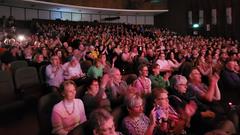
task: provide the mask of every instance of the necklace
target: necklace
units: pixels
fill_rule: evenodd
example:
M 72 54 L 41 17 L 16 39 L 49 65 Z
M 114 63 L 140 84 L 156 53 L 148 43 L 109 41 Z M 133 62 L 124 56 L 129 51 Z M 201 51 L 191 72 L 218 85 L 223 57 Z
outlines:
M 68 115 L 74 114 L 73 113 L 75 109 L 75 102 L 73 100 L 73 107 L 71 108 L 73 108 L 71 112 L 70 113 L 66 106 L 64 100 L 63 103 L 64 108 Z

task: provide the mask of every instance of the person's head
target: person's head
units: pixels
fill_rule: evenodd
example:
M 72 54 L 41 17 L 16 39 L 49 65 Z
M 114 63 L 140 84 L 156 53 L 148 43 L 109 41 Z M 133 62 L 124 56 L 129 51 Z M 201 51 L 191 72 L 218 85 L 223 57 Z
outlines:
M 60 60 L 58 56 L 57 55 L 53 55 L 51 58 L 51 60 L 50 60 L 52 65 L 54 66 L 58 66 L 60 64 Z
M 105 62 L 107 59 L 105 54 L 101 54 L 100 53 L 99 58 L 101 61 L 101 62 Z
M 70 80 L 66 80 L 68 81 L 64 81 L 61 85 L 59 90 L 60 94 L 64 97 L 64 99 L 68 100 L 72 100 L 75 99 L 76 93 L 76 83 L 75 85 L 74 81 Z
M 74 56 L 73 55 L 70 59 L 70 65 L 72 66 L 76 66 L 78 63 L 78 59 Z
M 44 58 L 42 54 L 36 54 L 35 57 L 35 61 L 38 63 L 40 63 L 44 61 Z
M 67 49 L 68 54 L 72 54 L 73 50 L 74 49 L 70 46 L 68 46 Z
M 155 105 L 157 106 L 157 105 L 164 108 L 168 108 L 169 106 L 168 94 L 167 90 L 166 90 L 162 88 L 155 88 L 153 91 L 153 97 Z
M 147 65 L 143 64 L 141 64 L 138 68 L 139 72 L 139 76 L 142 76 L 147 77 L 148 75 L 148 69 Z
M 189 76 L 189 80 L 192 82 L 201 82 L 201 76 L 202 78 L 201 74 L 197 68 L 193 68 L 190 73 Z
M 97 109 L 93 111 L 90 115 L 89 119 L 89 123 L 93 131 L 93 135 L 116 135 L 115 126 L 113 119 L 113 117 L 109 112 L 104 109 Z
M 99 90 L 99 83 L 97 79 L 91 78 L 90 78 L 87 83 L 86 86 L 88 91 L 91 91 L 92 95 L 93 93 L 95 97 L 95 94 L 97 94 Z
M 120 70 L 117 68 L 112 68 L 109 70 L 109 74 L 112 79 L 117 82 L 120 82 L 122 78 L 122 76 Z
M 56 53 L 56 55 L 60 58 L 62 58 L 63 54 L 61 50 L 57 50 Z
M 235 71 L 236 67 L 237 65 L 238 67 L 238 65 L 237 61 L 236 61 L 232 59 L 231 59 L 229 60 L 228 60 L 226 64 L 226 68 L 231 71 Z
M 159 75 L 160 73 L 160 65 L 155 63 L 154 65 L 153 63 L 152 69 L 153 75 Z
M 165 54 L 164 53 L 160 53 L 159 58 L 161 60 L 165 60 Z
M 125 102 L 125 103 L 127 107 L 127 109 L 129 113 L 129 115 L 137 117 L 138 116 L 142 113 L 143 113 L 144 109 L 143 104 L 143 100 L 139 95 L 135 94 L 130 94 L 126 97 Z
M 98 57 L 96 60 L 95 58 L 94 64 L 97 68 L 101 66 L 101 61 Z
M 176 75 L 172 77 L 171 82 L 172 87 L 180 93 L 186 93 L 187 89 L 187 81 L 186 77 L 185 77 L 181 75 Z

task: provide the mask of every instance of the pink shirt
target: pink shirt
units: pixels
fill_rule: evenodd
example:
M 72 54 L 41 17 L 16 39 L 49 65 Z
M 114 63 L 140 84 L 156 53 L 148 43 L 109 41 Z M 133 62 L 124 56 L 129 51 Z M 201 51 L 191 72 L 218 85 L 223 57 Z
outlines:
M 71 130 L 80 124 L 86 121 L 87 120 L 86 118 L 84 106 L 82 100 L 78 99 L 74 99 L 74 104 L 72 108 L 74 109 L 72 113 L 70 115 L 69 112 L 65 109 L 67 109 L 67 105 L 64 105 L 63 101 L 61 101 L 54 106 L 52 113 L 52 118 L 51 116 L 53 129 L 52 132 L 53 134 L 62 135 L 67 135 L 70 130 Z

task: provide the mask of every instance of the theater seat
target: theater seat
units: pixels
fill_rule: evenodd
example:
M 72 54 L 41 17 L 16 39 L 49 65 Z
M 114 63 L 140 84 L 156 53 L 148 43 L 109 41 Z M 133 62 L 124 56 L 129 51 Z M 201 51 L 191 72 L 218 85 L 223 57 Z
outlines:
M 23 112 L 24 106 L 24 101 L 17 98 L 16 94 L 15 94 L 13 82 L 11 74 L 5 71 L 0 71 L 0 96 L 1 94 L 0 103 L 0 116 L 2 121 L 2 118 L 6 117 L 6 115 L 15 114 L 13 113 L 19 114 Z
M 85 122 L 79 125 L 69 132 L 68 135 L 92 135 L 90 127 L 88 121 Z
M 14 61 L 10 63 L 12 73 L 15 73 L 16 70 L 21 68 L 29 66 L 28 65 L 28 63 L 26 61 L 22 60 L 16 60 L 18 61 Z
M 61 101 L 62 97 L 57 92 L 53 92 L 41 97 L 38 103 L 38 114 L 39 130 L 39 135 L 51 135 L 52 126 L 51 122 L 51 118 L 52 110 L 54 105 Z
M 36 103 L 37 100 L 41 97 L 43 92 L 41 84 L 39 80 L 37 71 L 35 67 L 22 67 L 24 68 L 17 69 L 15 73 L 14 74 L 16 88 L 17 92 L 22 94 L 22 97 L 26 102 L 31 104 Z

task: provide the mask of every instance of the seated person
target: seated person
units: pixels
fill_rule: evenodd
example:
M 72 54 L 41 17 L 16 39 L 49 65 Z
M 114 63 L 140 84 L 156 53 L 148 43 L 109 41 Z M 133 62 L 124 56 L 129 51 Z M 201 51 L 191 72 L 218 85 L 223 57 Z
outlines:
M 133 86 L 137 88 L 139 94 L 142 95 L 149 95 L 151 92 L 151 81 L 148 77 L 148 69 L 147 65 L 143 64 L 138 67 L 139 75 L 137 79 L 134 83 Z
M 42 54 L 36 54 L 34 57 L 33 61 L 29 62 L 29 66 L 31 66 L 36 67 L 37 71 L 39 71 L 40 67 L 44 65 L 48 65 L 49 63 L 46 61 L 44 61 L 44 58 Z
M 115 127 L 112 115 L 107 111 L 103 109 L 97 109 L 91 113 L 89 119 L 89 123 L 91 127 L 92 131 L 92 134 L 95 135 L 123 135 L 119 132 L 115 131 Z
M 106 87 L 107 87 L 107 88 L 106 92 L 108 97 L 110 100 L 113 107 L 115 107 L 123 103 L 123 97 L 128 93 L 127 88 L 128 90 L 128 86 L 126 82 L 122 80 L 122 76 L 120 70 L 116 68 L 111 68 L 109 71 L 109 73 L 104 75 L 104 76 L 108 75 L 109 76 L 109 80 Z
M 101 65 L 100 59 L 95 59 L 94 64 L 95 65 L 93 65 L 88 69 L 87 74 L 88 77 L 95 78 L 97 79 L 102 77 L 103 75 L 103 67 Z
M 240 67 L 239 66 L 236 60 L 235 60 L 229 59 L 231 60 L 228 60 L 225 66 L 225 68 L 222 73 L 221 76 L 219 85 L 222 93 L 222 97 L 225 103 L 227 103 L 231 101 L 233 105 L 238 105 L 240 104 L 240 100 L 239 98 L 240 94 L 239 89 L 240 91 L 240 77 L 238 71 L 237 72 L 236 67 Z
M 219 101 L 221 98 L 221 94 L 219 89 L 218 86 L 219 75 L 216 74 L 216 73 L 211 76 L 210 75 L 209 82 L 210 80 L 209 85 L 208 87 L 206 84 L 202 83 L 202 76 L 198 69 L 197 68 L 193 68 L 190 73 L 189 76 L 189 83 L 188 85 L 189 89 L 196 92 L 202 101 L 208 102 Z
M 152 73 L 149 77 L 151 81 L 152 86 L 150 87 L 155 88 L 167 88 L 169 85 L 169 81 L 168 79 L 170 75 L 169 72 L 165 72 L 167 73 L 162 77 L 160 74 L 160 65 L 156 64 L 155 63 L 152 67 Z
M 216 113 L 212 111 L 211 107 L 207 105 L 200 101 L 198 96 L 196 92 L 189 89 L 187 89 L 187 80 L 184 76 L 180 75 L 176 75 L 171 78 L 171 86 L 172 84 L 170 91 L 171 95 L 169 96 L 170 104 L 175 108 L 177 112 L 185 117 L 187 121 L 186 120 L 188 126 L 191 125 L 189 131 L 195 133 L 199 134 L 203 134 L 208 131 L 210 131 L 216 128 L 220 122 L 224 123 L 228 121 L 227 119 L 225 120 L 219 117 Z M 202 126 L 198 127 L 200 123 Z M 189 115 L 189 112 L 193 112 L 191 113 Z
M 63 84 L 61 86 L 60 91 L 63 97 L 63 100 L 58 103 L 53 107 L 52 116 L 52 126 L 53 128 L 52 133 L 58 135 L 67 135 L 70 130 L 71 130 L 80 124 L 86 121 L 87 120 L 86 118 L 85 111 L 83 103 L 80 99 L 76 99 L 75 97 L 76 93 L 76 86 L 74 82 L 70 80 L 63 82 Z
M 179 134 L 185 134 L 186 123 L 186 119 L 183 117 L 178 113 L 175 110 L 169 103 L 168 97 L 168 93 L 165 89 L 159 88 L 157 88 L 153 90 L 153 93 L 154 107 L 152 110 L 150 116 L 150 123 L 147 130 L 145 135 L 160 135 Z M 190 114 L 194 112 L 189 112 Z
M 104 108 L 108 110 L 109 111 L 111 111 L 111 106 L 110 102 L 107 97 L 105 92 L 106 88 L 106 86 L 108 79 L 104 79 L 103 77 L 102 83 L 100 88 L 99 83 L 97 79 L 90 79 L 88 82 L 87 87 L 86 85 L 87 90 L 82 99 L 85 106 L 87 116 L 94 110 L 98 108 Z
M 72 56 L 74 57 L 71 57 L 70 61 L 65 63 L 63 66 L 64 70 L 64 77 L 66 80 L 70 79 L 75 80 L 79 79 L 79 78 L 84 76 L 84 75 L 81 68 L 80 64 L 76 57 Z
M 125 103 L 128 111 L 128 115 L 123 119 L 122 128 L 123 126 L 123 133 L 127 135 L 144 135 L 148 127 L 149 123 L 150 122 L 148 117 L 143 113 L 144 109 L 143 100 L 139 95 L 133 94 L 131 94 L 126 97 L 126 101 Z
M 60 60 L 58 56 L 55 55 L 51 57 L 51 61 L 50 59 L 51 64 L 49 64 L 46 68 L 46 76 L 47 82 L 50 87 L 54 87 L 59 88 L 61 84 L 64 80 L 64 76 L 63 73 L 64 71 L 61 64 L 60 65 Z

